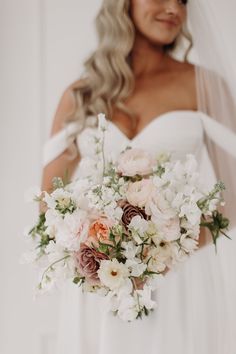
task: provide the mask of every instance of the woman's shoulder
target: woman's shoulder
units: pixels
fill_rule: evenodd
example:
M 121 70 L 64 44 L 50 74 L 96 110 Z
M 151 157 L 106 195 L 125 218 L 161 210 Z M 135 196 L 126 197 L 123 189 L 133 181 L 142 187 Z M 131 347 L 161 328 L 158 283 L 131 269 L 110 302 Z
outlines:
M 87 83 L 87 79 L 82 78 L 84 79 L 79 79 L 75 81 L 74 81 L 66 87 L 62 93 L 57 107 L 56 116 L 56 120 L 60 122 L 65 120 L 65 117 L 70 115 L 71 114 L 72 114 L 76 107 L 75 91 L 81 89 L 86 86 Z

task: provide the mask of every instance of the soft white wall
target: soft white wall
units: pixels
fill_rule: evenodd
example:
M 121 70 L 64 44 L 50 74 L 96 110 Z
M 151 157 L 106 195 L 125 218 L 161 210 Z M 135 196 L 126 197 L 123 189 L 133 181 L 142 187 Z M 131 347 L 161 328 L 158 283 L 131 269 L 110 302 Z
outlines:
M 66 86 L 76 80 L 81 72 L 82 68 L 82 64 L 84 60 L 93 49 L 96 42 L 96 38 L 93 21 L 102 0 L 68 0 L 51 0 L 49 1 L 44 1 L 44 11 L 45 15 L 43 29 L 44 27 L 44 55 L 43 59 L 44 67 L 44 84 L 43 97 L 45 104 L 46 129 L 45 130 L 47 136 L 50 128 L 50 124 L 59 98 Z
M 101 0 L 22 0 L 0 0 L 0 120 L 1 124 L 0 135 L 0 160 L 1 176 L 0 193 L 1 197 L 0 210 L 1 231 L 0 270 L 1 287 L 0 296 L 0 354 L 56 354 L 54 350 L 56 332 L 59 295 L 54 295 L 40 299 L 35 302 L 32 297 L 32 289 L 35 278 L 35 274 L 30 266 L 19 265 L 19 257 L 25 249 L 22 235 L 25 225 L 30 224 L 37 214 L 37 206 L 24 204 L 23 196 L 28 187 L 40 184 L 42 169 L 41 163 L 42 151 L 42 145 L 47 138 L 53 117 L 60 95 L 67 85 L 78 78 L 82 65 L 82 61 L 92 49 L 95 43 L 95 38 L 92 26 L 92 21 Z
M 1 22 L 0 26 L 1 38 L 1 79 L 0 83 L 1 89 L 1 104 L 0 108 L 1 130 L 0 148 L 1 154 L 1 194 L 2 200 L 1 207 L 1 260 L 3 264 L 1 268 L 1 333 L 2 337 L 0 346 L 2 354 L 19 353 L 40 353 L 35 346 L 43 320 L 41 313 L 43 303 L 39 302 L 38 307 L 33 303 L 31 291 L 33 276 L 31 269 L 25 269 L 18 264 L 19 255 L 22 250 L 22 244 L 21 234 L 25 224 L 30 221 L 34 214 L 30 207 L 23 204 L 23 192 L 28 186 L 36 183 L 39 179 L 40 167 L 40 143 L 41 130 L 40 126 L 39 85 L 39 23 L 38 0 L 23 0 L 19 2 L 12 0 L 1 0 Z

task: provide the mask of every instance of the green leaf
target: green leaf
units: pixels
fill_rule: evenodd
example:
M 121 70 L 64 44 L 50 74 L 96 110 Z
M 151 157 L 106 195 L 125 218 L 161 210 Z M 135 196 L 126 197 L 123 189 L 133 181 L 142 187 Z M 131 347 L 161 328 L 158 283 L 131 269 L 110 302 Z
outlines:
M 77 284 L 83 279 L 81 277 L 77 276 L 73 279 L 73 283 Z

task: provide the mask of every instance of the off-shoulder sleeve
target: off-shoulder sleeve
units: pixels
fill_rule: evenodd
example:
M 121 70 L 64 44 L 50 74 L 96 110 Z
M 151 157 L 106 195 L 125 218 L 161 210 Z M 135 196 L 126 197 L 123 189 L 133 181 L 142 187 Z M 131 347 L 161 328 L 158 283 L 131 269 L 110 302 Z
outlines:
M 79 126 L 78 122 L 72 122 L 67 124 L 67 126 L 48 139 L 45 143 L 43 147 L 43 167 L 46 167 L 45 166 L 56 158 L 65 151 L 68 147 L 68 141 L 67 137 L 77 132 Z
M 218 145 L 224 150 L 230 154 L 235 158 L 236 158 L 236 134 L 231 130 L 217 121 L 203 113 L 199 113 L 201 114 L 201 118 L 205 132 L 211 140 L 215 142 Z

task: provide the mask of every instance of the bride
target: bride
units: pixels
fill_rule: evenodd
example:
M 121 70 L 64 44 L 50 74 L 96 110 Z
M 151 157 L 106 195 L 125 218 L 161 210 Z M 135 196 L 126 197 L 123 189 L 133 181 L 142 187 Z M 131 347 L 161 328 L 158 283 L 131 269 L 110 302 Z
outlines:
M 86 161 L 94 152 L 94 138 L 97 126 L 97 113 L 104 112 L 109 120 L 105 151 L 117 154 L 126 146 L 138 146 L 153 152 L 172 151 L 175 158 L 182 158 L 188 153 L 193 153 L 198 161 L 202 182 L 209 187 L 227 171 L 228 176 L 235 170 L 235 150 L 236 141 L 232 125 L 223 122 L 223 111 L 219 111 L 219 97 L 224 99 L 220 106 L 228 107 L 227 116 L 229 120 L 236 111 L 233 101 L 233 92 L 229 94 L 231 87 L 225 79 L 209 60 L 206 68 L 188 61 L 188 54 L 194 43 L 187 28 L 188 0 L 104 0 L 96 21 L 99 42 L 98 47 L 85 63 L 85 74 L 65 90 L 58 105 L 52 126 L 50 139 L 44 145 L 44 166 L 42 180 L 42 190 L 51 191 L 53 176 L 64 177 L 67 170 L 70 180 L 86 173 Z M 102 298 L 97 295 L 84 293 L 73 284 L 66 284 L 61 295 L 60 322 L 58 326 L 58 333 L 56 354 L 122 354 L 130 353 L 167 354 L 232 354 L 236 352 L 235 333 L 235 305 L 232 299 L 235 294 L 235 242 L 220 238 L 218 256 L 216 256 L 208 234 L 200 233 L 200 250 L 177 269 L 166 274 L 162 286 L 155 295 L 159 306 L 150 316 L 132 323 L 125 323 L 107 312 Z M 225 212 L 233 211 L 235 187 L 227 178 L 229 192 L 226 197 Z M 184 60 L 176 59 L 172 53 L 179 52 L 185 47 Z M 229 232 L 232 237 L 235 220 L 230 214 L 232 226 Z M 191 27 L 194 33 L 194 20 Z M 186 40 L 189 44 L 186 49 Z

